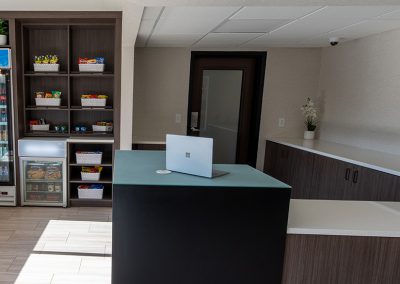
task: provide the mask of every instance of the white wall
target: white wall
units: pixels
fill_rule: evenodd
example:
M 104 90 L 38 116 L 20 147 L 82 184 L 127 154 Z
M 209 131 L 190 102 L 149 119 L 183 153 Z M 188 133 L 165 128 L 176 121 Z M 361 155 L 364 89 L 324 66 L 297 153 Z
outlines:
M 264 88 L 261 119 L 260 124 L 259 140 L 257 160 L 257 168 L 262 170 L 264 162 L 265 144 L 266 137 L 302 137 L 305 126 L 303 117 L 300 108 L 304 103 L 307 97 L 315 98 L 318 91 L 318 83 L 320 67 L 321 52 L 321 48 L 278 48 L 267 50 L 267 63 L 264 84 Z M 285 118 L 285 127 L 281 128 L 277 126 L 279 118 Z
M 323 48 L 322 54 L 319 96 L 322 103 L 322 118 L 320 138 L 331 141 L 400 154 L 400 57 L 399 53 L 400 47 L 400 29 L 341 44 L 333 48 Z
M 133 141 L 165 141 L 165 133 L 182 134 L 186 134 L 187 111 L 189 87 L 190 65 L 190 50 L 183 48 L 135 48 L 135 62 L 133 118 Z M 181 115 L 181 122 L 176 124 L 176 114 Z
M 186 121 L 190 66 L 190 50 L 182 48 L 135 48 L 135 83 L 134 98 L 133 129 L 134 141 L 164 141 L 166 132 L 181 134 L 186 134 Z M 321 50 L 313 48 L 285 48 L 267 50 L 267 60 L 260 132 L 258 160 L 257 167 L 262 169 L 266 136 L 275 137 L 301 137 L 304 129 L 303 118 L 300 111 L 300 107 L 308 96 L 315 97 L 318 90 L 318 84 Z M 281 116 L 287 120 L 285 128 L 278 128 L 278 120 Z M 175 113 L 182 113 L 182 121 L 179 125 L 175 123 Z

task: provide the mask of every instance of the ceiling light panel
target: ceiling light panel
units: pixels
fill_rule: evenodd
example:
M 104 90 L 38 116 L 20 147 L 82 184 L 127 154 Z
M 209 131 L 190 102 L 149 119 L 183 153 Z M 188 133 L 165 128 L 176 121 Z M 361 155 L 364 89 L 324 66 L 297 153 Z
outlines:
M 265 33 L 275 29 L 289 22 L 289 20 L 273 20 L 267 19 L 269 20 L 230 20 L 226 22 L 215 30 L 212 32 L 225 33 Z
M 308 14 L 320 8 L 320 6 L 296 6 L 292 7 L 244 7 L 237 13 L 230 18 L 235 20 L 242 19 L 296 19 L 303 16 Z
M 262 33 L 212 33 L 208 34 L 198 42 L 195 45 L 195 47 L 236 47 L 250 40 L 263 35 Z

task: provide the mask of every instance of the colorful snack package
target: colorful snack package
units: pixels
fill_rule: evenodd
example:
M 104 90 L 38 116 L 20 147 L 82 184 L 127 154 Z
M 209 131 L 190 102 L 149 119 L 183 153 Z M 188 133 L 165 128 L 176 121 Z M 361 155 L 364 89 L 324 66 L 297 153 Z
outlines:
M 62 93 L 61 91 L 53 91 L 51 92 L 53 97 L 54 98 L 60 98 Z
M 45 93 L 45 98 L 53 98 L 53 94 L 48 92 Z
M 34 93 L 36 98 L 44 98 L 45 94 L 44 92 L 36 92 Z
M 97 57 L 95 58 L 96 60 L 96 64 L 104 64 L 104 57 Z

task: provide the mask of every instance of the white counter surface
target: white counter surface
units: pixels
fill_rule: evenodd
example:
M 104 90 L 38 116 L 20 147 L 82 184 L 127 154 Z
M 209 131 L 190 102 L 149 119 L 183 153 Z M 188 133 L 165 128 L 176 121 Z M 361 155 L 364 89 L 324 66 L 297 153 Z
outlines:
M 287 234 L 337 235 L 358 236 L 393 237 L 400 237 L 400 202 L 383 202 L 361 201 L 317 200 L 308 200 L 292 199 L 290 205 Z
M 388 153 L 361 148 L 342 144 L 319 140 L 307 140 L 292 138 L 267 138 L 267 140 L 311 152 L 336 159 L 373 169 L 395 175 L 400 177 L 400 155 L 396 155 Z

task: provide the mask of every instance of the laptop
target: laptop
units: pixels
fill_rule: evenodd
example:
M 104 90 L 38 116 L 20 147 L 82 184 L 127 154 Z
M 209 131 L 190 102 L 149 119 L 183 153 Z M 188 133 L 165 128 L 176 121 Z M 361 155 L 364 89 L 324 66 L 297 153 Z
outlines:
M 178 135 L 166 134 L 166 169 L 172 171 L 189 174 L 211 178 L 228 174 L 228 172 L 220 171 L 213 169 L 213 138 L 208 138 Z

